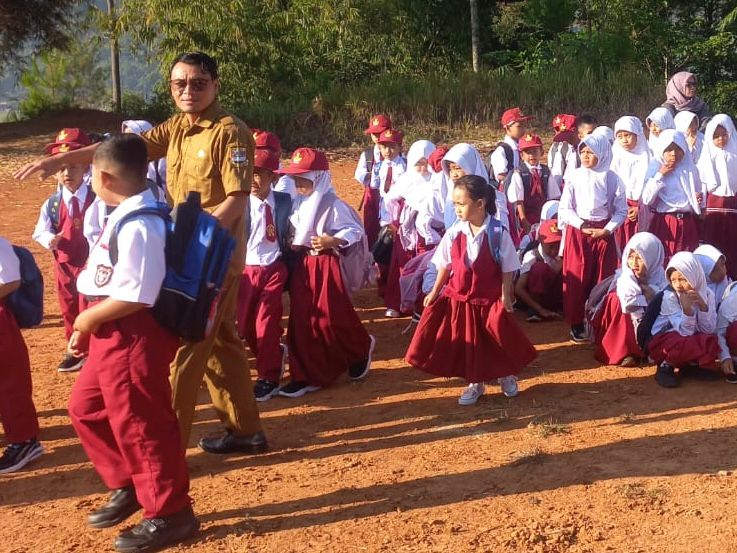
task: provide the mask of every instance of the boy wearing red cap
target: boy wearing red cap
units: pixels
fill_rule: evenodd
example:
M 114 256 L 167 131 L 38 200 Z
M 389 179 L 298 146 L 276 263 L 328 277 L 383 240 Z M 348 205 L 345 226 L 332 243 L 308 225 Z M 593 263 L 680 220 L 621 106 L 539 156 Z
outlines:
M 389 226 L 392 230 L 396 228 L 391 226 L 394 221 L 386 206 L 386 198 L 390 190 L 402 174 L 406 172 L 406 161 L 401 155 L 401 149 L 403 138 L 403 132 L 395 129 L 387 129 L 379 135 L 378 144 L 382 158 L 378 176 L 379 188 L 381 198 L 380 207 L 380 224 L 381 228 Z M 379 268 L 378 287 L 378 294 L 383 297 L 384 292 L 387 282 L 389 269 L 388 265 L 377 264 Z M 386 313 L 388 317 L 399 317 L 400 313 L 393 309 L 388 309 Z
M 536 322 L 546 319 L 560 318 L 559 313 L 562 309 L 562 259 L 559 255 L 560 244 L 562 239 L 562 233 L 555 219 L 540 221 L 538 232 L 539 243 L 533 243 L 523 257 L 519 277 L 515 286 L 515 294 L 528 308 L 527 322 Z
M 358 216 L 351 208 L 337 197 L 333 188 L 327 159 L 324 153 L 308 148 L 298 148 L 293 154 L 291 164 L 278 172 L 293 175 L 300 196 L 294 204 L 290 222 L 293 229 L 291 247 L 295 254 L 290 281 L 290 312 L 288 326 L 289 363 L 291 380 L 278 391 L 280 396 L 295 398 L 329 385 L 347 371 L 351 379 L 360 380 L 368 374 L 375 341 L 364 328 L 354 309 L 342 274 L 341 265 L 347 258 L 342 257 L 346 249 L 362 240 L 364 231 Z
M 37 440 L 39 428 L 36 410 L 32 398 L 32 384 L 28 351 L 14 315 L 6 303 L 6 298 L 21 286 L 20 261 L 9 242 L 0 237 L 0 359 L 2 359 L 2 371 L 0 371 L 0 420 L 3 426 L 7 446 L 0 460 L 0 474 L 15 472 L 43 454 L 43 448 Z
M 64 165 L 56 175 L 58 189 L 41 207 L 40 214 L 32 238 L 53 253 L 55 261 L 56 284 L 64 326 L 66 341 L 70 339 L 73 329 L 73 323 L 80 311 L 80 296 L 77 291 L 76 281 L 88 258 L 89 246 L 83 230 L 85 214 L 95 198 L 89 183 L 84 180 L 89 168 L 86 164 Z M 90 144 L 90 138 L 79 128 L 65 128 L 60 131 L 55 142 L 46 146 L 45 150 L 49 155 L 76 150 Z M 59 372 L 67 372 L 79 370 L 84 362 L 84 358 L 67 353 L 58 367 Z
M 282 294 L 288 277 L 287 268 L 282 255 L 287 251 L 288 223 L 292 202 L 289 194 L 273 190 L 272 186 L 277 180 L 276 172 L 279 168 L 279 155 L 265 148 L 256 148 L 254 156 L 254 167 L 249 206 L 247 207 L 245 224 L 247 245 L 245 263 L 239 290 L 237 317 L 239 333 L 246 341 L 256 357 L 258 377 L 254 386 L 254 393 L 257 401 L 266 401 L 277 394 L 285 360 L 285 356 L 280 341 L 283 331 L 281 326 L 282 310 Z
M 278 162 L 282 152 L 282 149 L 279 138 L 275 133 L 259 129 L 253 129 L 253 136 L 255 143 L 255 147 L 256 151 L 263 150 L 274 153 Z M 277 175 L 271 188 L 275 191 L 286 193 L 294 200 L 297 196 L 294 180 L 288 175 Z
M 378 143 L 380 134 L 391 128 L 391 120 L 386 114 L 376 114 L 369 120 L 369 124 L 363 133 L 370 135 L 373 145 L 362 153 L 353 176 L 364 188 L 364 194 L 361 204 L 363 211 L 363 220 L 370 249 L 376 241 L 380 227 L 379 223 L 380 217 L 380 193 L 379 172 L 383 158 Z
M 524 115 L 520 109 L 516 107 L 507 110 L 502 114 L 501 123 L 505 133 L 503 141 L 499 143 L 491 155 L 489 163 L 490 167 L 490 177 L 498 183 L 503 183 L 508 173 L 519 167 L 520 162 L 518 146 L 519 139 L 527 133 L 527 123 L 532 117 Z
M 507 196 L 509 203 L 515 206 L 516 214 L 524 233 L 528 233 L 532 225 L 537 224 L 540 220 L 540 214 L 543 205 L 546 201 L 559 198 L 561 193 L 560 178 L 551 175 L 548 167 L 540 164 L 540 160 L 543 155 L 543 144 L 541 138 L 536 135 L 528 134 L 520 138 L 518 145 L 523 162 L 507 178 Z
M 551 147 L 548 152 L 548 165 L 551 175 L 554 175 L 562 180 L 566 172 L 568 166 L 575 167 L 577 162 L 577 157 L 576 148 L 579 141 L 576 126 L 576 116 L 569 114 L 557 114 L 552 121 L 552 126 L 555 132 Z

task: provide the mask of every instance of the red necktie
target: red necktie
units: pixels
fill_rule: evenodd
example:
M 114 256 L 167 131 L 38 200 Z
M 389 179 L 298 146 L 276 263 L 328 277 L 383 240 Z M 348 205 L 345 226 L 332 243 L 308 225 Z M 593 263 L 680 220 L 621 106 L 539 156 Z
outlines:
M 273 215 L 271 207 L 268 203 L 264 203 L 265 213 L 266 235 L 266 239 L 271 242 L 275 242 L 277 238 L 277 234 L 276 229 L 274 222 Z
M 387 193 L 391 187 L 392 186 L 392 182 L 393 172 L 392 165 L 389 165 L 387 171 L 384 186 L 384 192 Z
M 531 185 L 530 196 L 543 196 L 542 181 L 540 172 L 536 167 L 531 170 Z

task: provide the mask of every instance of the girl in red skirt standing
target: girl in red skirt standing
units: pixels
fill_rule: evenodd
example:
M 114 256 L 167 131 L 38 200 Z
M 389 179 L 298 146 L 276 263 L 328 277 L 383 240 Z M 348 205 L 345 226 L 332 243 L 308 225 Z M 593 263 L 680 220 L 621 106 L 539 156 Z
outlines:
M 331 180 L 328 161 L 324 153 L 310 148 L 298 148 L 293 154 L 289 165 L 277 172 L 293 175 L 299 197 L 294 203 L 290 221 L 293 231 L 291 246 L 295 256 L 290 277 L 290 310 L 287 338 L 291 381 L 279 389 L 279 395 L 295 398 L 329 385 L 346 371 L 353 380 L 363 379 L 369 371 L 375 340 L 364 328 L 354 309 L 341 273 L 341 251 L 360 241 L 364 231 L 354 211 L 335 195 Z
M 649 209 L 640 209 L 641 197 L 650 162 L 650 153 L 641 122 L 638 118 L 631 116 L 624 116 L 617 120 L 615 127 L 615 142 L 612 149 L 612 163 L 609 169 L 618 175 L 624 186 L 627 205 L 627 217 L 623 225 L 618 228 L 615 234 L 618 247 L 621 252 L 632 236 L 641 229 L 647 229 Z
M 716 334 L 717 317 L 714 293 L 708 288 L 703 269 L 691 252 L 679 252 L 673 256 L 666 269 L 666 274 L 671 286 L 664 291 L 660 312 L 652 327 L 652 337 L 648 345 L 649 355 L 657 364 L 656 380 L 662 387 L 676 387 L 680 384 L 675 372 L 675 367 L 685 370 L 696 368 L 715 369 L 720 350 Z
M 607 138 L 600 134 L 594 133 L 584 137 L 579 145 L 581 166 L 573 171 L 563 191 L 559 207 L 559 222 L 564 225 L 563 278 L 564 315 L 571 328 L 570 334 L 572 341 L 581 342 L 586 340 L 584 326 L 585 302 L 594 286 L 599 282 L 616 271 L 618 255 L 613 233 L 625 220 L 627 211 L 623 187 L 620 178 L 609 169 L 611 157 L 611 146 Z
M 469 175 L 454 180 L 453 200 L 458 221 L 446 233 L 434 253 L 432 262 L 439 270 L 434 286 L 424 300 L 425 309 L 406 355 L 408 364 L 434 375 L 465 378 L 469 384 L 459 399 L 460 405 L 472 405 L 485 393 L 485 382 L 498 379 L 504 394 L 510 398 L 518 393 L 516 374 L 536 357 L 536 351 L 513 317 L 513 274 L 519 267 L 519 261 L 507 230 L 493 218 L 496 208 L 493 190 L 481 176 Z
M 654 234 L 644 232 L 634 234 L 625 247 L 623 253 L 621 267 L 616 274 L 608 293 L 592 320 L 593 338 L 596 347 L 595 354 L 596 359 L 605 364 L 629 367 L 637 365 L 643 354 L 636 340 L 636 330 L 645 312 L 646 307 L 658 292 L 667 286 L 664 265 L 664 252 L 662 244 Z
M 654 211 L 648 230 L 659 238 L 664 246 L 666 264 L 677 251 L 693 251 L 699 244 L 698 217 L 702 211 L 703 194 L 698 172 L 688 151 L 686 140 L 683 134 L 674 130 L 665 130 L 660 135 L 651 169 L 652 175 L 646 180 L 641 201 Z M 653 171 L 655 165 L 660 166 Z
M 724 114 L 718 114 L 711 119 L 706 128 L 704 146 L 698 164 L 698 170 L 703 189 L 707 193 L 706 214 L 702 230 L 701 240 L 716 247 L 726 255 L 727 263 L 727 272 L 732 279 L 737 278 L 737 244 L 734 239 L 737 234 L 737 132 L 731 118 Z

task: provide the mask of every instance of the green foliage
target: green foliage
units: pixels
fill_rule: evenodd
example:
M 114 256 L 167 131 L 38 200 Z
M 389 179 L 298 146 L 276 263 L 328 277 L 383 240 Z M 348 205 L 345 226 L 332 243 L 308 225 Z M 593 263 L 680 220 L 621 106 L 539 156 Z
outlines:
M 143 95 L 125 90 L 122 97 L 122 113 L 127 117 L 135 119 L 142 119 L 151 122 L 159 122 L 163 121 L 173 114 L 173 105 L 168 95 L 160 94 L 156 94 L 147 100 Z
M 57 111 L 74 107 L 104 107 L 106 72 L 99 66 L 97 52 L 78 43 L 73 43 L 68 51 L 52 50 L 32 59 L 28 67 L 21 75 L 20 84 L 27 92 L 27 96 L 19 105 L 18 109 L 20 116 L 26 118 L 35 117 L 48 112 Z

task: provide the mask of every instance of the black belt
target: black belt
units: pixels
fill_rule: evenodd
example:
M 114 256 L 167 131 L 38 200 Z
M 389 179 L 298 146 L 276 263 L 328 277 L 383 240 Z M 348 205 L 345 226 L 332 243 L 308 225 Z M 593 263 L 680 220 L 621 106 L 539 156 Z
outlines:
M 108 298 L 110 296 L 94 296 L 84 295 L 85 300 L 89 302 L 95 302 L 104 300 Z
M 692 212 L 664 212 L 663 215 L 674 217 L 681 220 L 696 215 Z

